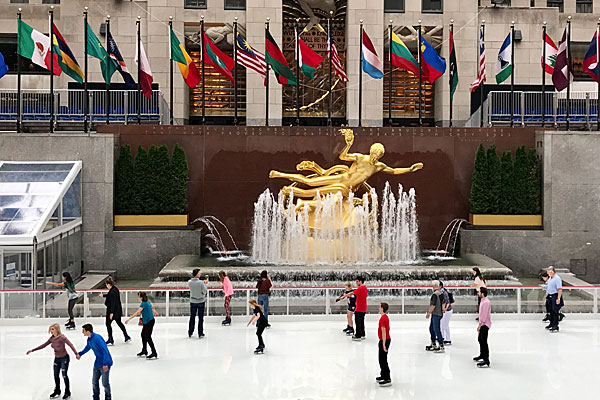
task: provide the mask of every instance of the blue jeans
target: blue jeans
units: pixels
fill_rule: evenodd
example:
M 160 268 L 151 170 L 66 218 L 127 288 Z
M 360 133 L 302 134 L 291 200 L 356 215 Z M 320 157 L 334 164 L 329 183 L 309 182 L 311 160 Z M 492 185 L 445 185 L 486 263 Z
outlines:
M 259 294 L 258 297 L 258 304 L 262 306 L 263 306 L 264 311 L 264 315 L 267 320 L 268 320 L 268 315 L 269 299 L 269 295 L 267 294 Z
M 433 342 L 437 340 L 438 344 L 443 344 L 444 339 L 443 339 L 441 331 L 441 324 L 442 316 L 439 316 L 431 315 L 431 317 L 429 329 L 431 337 L 431 341 Z
M 107 371 L 103 371 L 103 367 L 93 369 L 93 377 L 92 381 L 93 391 L 93 400 L 100 400 L 100 391 L 99 382 L 101 376 L 102 378 L 102 385 L 104 389 L 105 395 L 105 400 L 111 400 L 111 391 L 109 381 L 110 365 Z
M 55 389 L 58 389 L 60 392 L 60 377 L 61 371 L 65 384 L 65 392 L 68 393 L 70 392 L 69 379 L 67 373 L 70 359 L 68 353 L 66 356 L 60 357 L 55 357 L 53 366 L 55 385 Z
M 196 315 L 198 315 L 199 320 L 198 321 L 198 334 L 199 336 L 203 335 L 203 322 L 205 306 L 205 302 L 201 303 L 190 303 L 190 315 L 188 331 L 188 335 L 191 336 L 194 332 Z

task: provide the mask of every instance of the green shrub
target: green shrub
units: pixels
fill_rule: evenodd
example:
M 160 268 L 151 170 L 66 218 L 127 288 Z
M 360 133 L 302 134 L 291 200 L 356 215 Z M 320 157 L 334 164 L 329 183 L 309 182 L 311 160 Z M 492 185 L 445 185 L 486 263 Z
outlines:
M 487 167 L 487 183 L 488 209 L 488 213 L 495 214 L 499 214 L 499 205 L 501 193 L 501 163 L 496 150 L 496 146 L 493 145 L 488 148 L 486 155 Z
M 120 147 L 120 151 L 119 158 L 116 165 L 115 184 L 115 209 L 118 214 L 133 214 L 134 184 L 134 164 L 129 144 Z
M 519 146 L 516 151 L 513 172 L 513 185 L 514 189 L 513 204 L 513 208 L 514 214 L 528 214 L 529 212 L 528 206 L 529 184 L 529 162 L 527 152 L 524 146 Z
M 530 214 L 541 214 L 541 190 L 542 186 L 541 173 L 541 161 L 538 156 L 536 150 L 530 149 L 528 153 L 528 169 L 529 173 L 528 178 L 527 208 Z
M 176 144 L 173 150 L 171 162 L 171 179 L 172 183 L 171 188 L 171 196 L 172 212 L 178 214 L 182 214 L 186 212 L 188 206 L 187 201 L 187 190 L 189 178 L 189 173 L 187 159 L 183 148 L 177 144 Z
M 471 213 L 476 214 L 483 214 L 487 213 L 490 207 L 489 205 L 488 186 L 488 177 L 487 158 L 485 149 L 483 145 L 480 145 L 477 151 L 472 178 L 472 184 L 470 192 L 470 205 Z
M 513 212 L 512 200 L 514 196 L 512 183 L 513 169 L 513 163 L 511 151 L 506 151 L 502 154 L 501 167 L 501 191 L 499 201 L 499 214 L 512 214 Z

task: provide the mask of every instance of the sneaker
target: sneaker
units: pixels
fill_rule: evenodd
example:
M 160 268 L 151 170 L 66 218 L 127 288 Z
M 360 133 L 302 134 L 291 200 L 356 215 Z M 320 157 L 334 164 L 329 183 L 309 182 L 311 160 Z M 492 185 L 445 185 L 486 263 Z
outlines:
M 112 345 L 114 345 L 114 340 L 112 338 L 108 338 L 110 339 L 106 340 L 106 342 L 105 342 L 107 346 Z
M 379 381 L 379 383 L 380 387 L 384 387 L 391 386 L 391 381 L 390 379 L 387 379 Z
M 61 393 L 60 389 L 55 389 L 52 394 L 50 394 L 49 398 L 54 399 L 54 398 L 58 398 L 59 397 Z
M 148 360 L 153 360 L 157 359 L 157 354 L 155 353 L 153 353 L 149 355 L 145 358 Z
M 132 342 L 130 341 L 132 340 L 130 336 L 126 336 L 124 340 L 125 344 L 126 343 Z
M 452 342 L 450 341 L 444 341 L 444 343 L 443 341 L 444 345 L 448 346 L 452 345 Z
M 66 391 L 62 398 L 64 400 L 68 399 L 72 396 L 71 395 L 70 391 Z
M 205 336 L 205 334 L 201 334 L 200 336 L 199 334 L 199 339 L 203 339 Z
M 482 361 L 477 363 L 477 367 L 480 368 L 489 368 L 490 364 L 491 363 L 487 360 L 482 360 Z
M 549 329 L 550 334 L 551 333 L 558 333 L 559 331 L 559 327 L 557 326 L 555 326 Z
M 143 351 L 139 353 L 138 352 L 137 357 L 142 357 L 147 356 L 147 352 L 145 351 Z
M 479 362 L 483 360 L 483 357 L 479 356 L 475 357 L 473 357 L 473 361 L 475 362 Z

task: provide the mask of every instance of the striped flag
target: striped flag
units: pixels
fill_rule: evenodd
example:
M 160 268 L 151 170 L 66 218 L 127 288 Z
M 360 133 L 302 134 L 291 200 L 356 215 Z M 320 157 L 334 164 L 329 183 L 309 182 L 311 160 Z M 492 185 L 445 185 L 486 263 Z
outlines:
M 265 56 L 251 47 L 243 36 L 238 32 L 236 40 L 237 59 L 237 63 L 260 74 L 266 80 L 266 69 Z
M 363 30 L 362 35 L 363 40 L 361 52 L 362 52 L 361 59 L 362 57 L 362 67 L 363 71 L 375 79 L 382 79 L 384 74 L 383 73 L 383 66 L 370 39 L 365 30 Z
M 475 81 L 471 85 L 470 89 L 472 93 L 481 85 L 486 81 L 485 62 L 485 51 L 483 31 L 484 30 L 480 29 L 479 64 L 478 75 Z
M 542 64 L 544 67 L 545 72 L 552 75 L 553 73 L 557 55 L 558 53 L 558 47 L 551 38 L 551 37 L 544 32 L 543 35 L 544 45 L 546 49 L 546 60 L 542 55 Z
M 348 78 L 342 67 L 338 52 L 336 48 L 335 43 L 331 43 L 330 39 L 328 37 L 328 57 L 331 58 L 332 65 L 336 75 L 344 82 L 348 82 Z

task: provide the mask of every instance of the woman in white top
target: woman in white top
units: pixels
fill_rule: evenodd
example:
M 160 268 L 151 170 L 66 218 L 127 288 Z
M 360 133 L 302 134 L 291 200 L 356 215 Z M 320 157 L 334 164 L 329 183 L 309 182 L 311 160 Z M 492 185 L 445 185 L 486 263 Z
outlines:
M 481 287 L 486 287 L 487 289 L 487 283 L 480 270 L 478 267 L 474 267 L 473 266 L 472 271 L 474 278 L 474 283 L 470 286 L 475 288 L 476 290 L 476 294 L 478 301 L 478 305 L 477 312 L 479 311 L 479 307 L 481 300 L 479 296 L 479 292 Z

